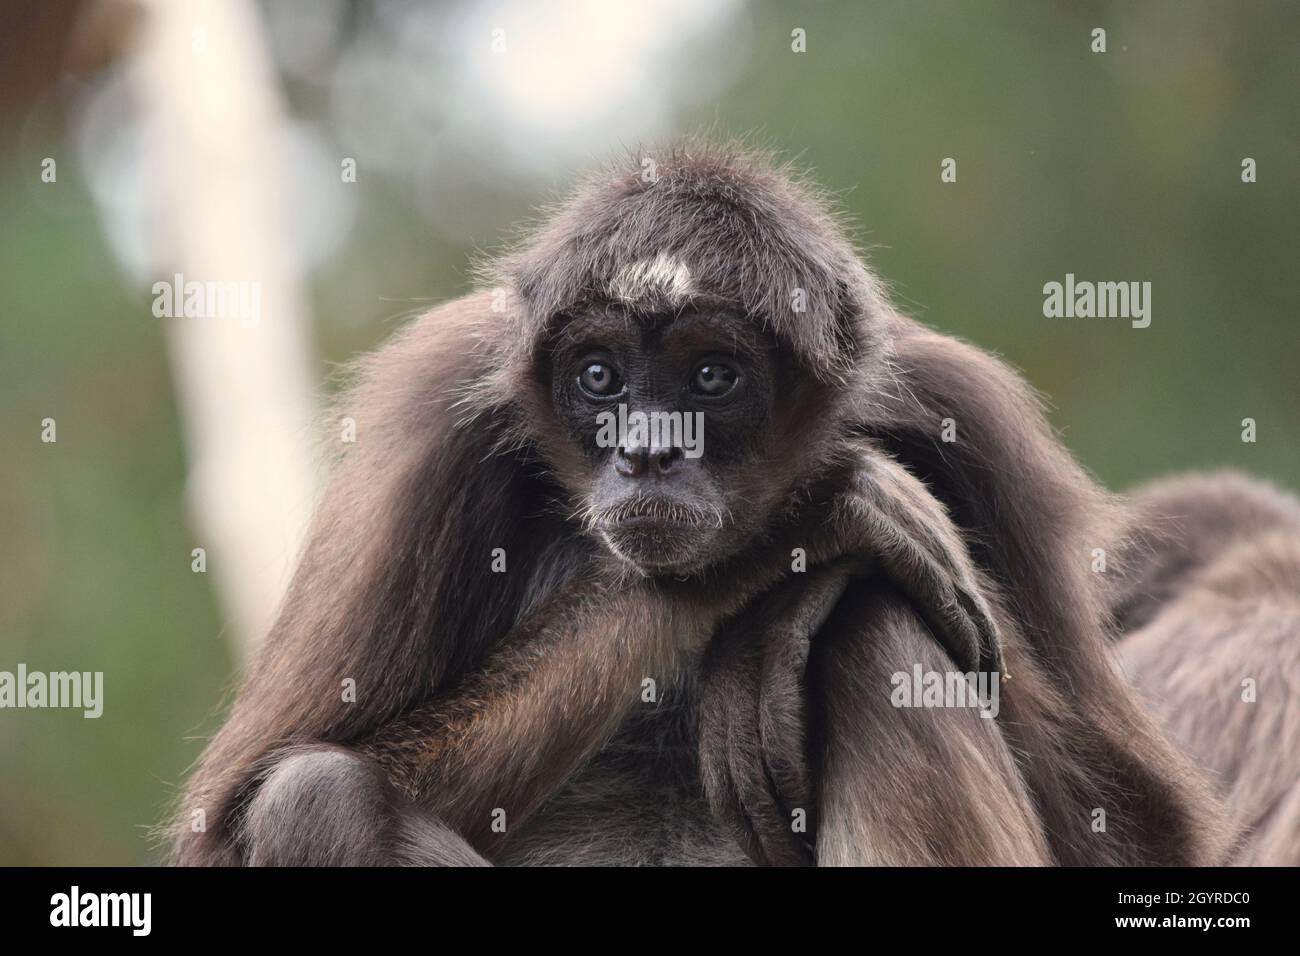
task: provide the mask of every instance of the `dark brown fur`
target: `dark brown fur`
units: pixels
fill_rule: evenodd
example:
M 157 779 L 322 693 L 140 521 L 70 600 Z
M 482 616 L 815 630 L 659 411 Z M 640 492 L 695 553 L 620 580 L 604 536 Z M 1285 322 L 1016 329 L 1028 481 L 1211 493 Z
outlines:
M 480 854 L 498 862 L 736 862 L 740 846 L 757 862 L 999 863 L 1211 863 L 1222 855 L 1216 802 L 1138 704 L 1110 658 L 1110 595 L 1089 569 L 1091 551 L 1119 533 L 1113 506 L 1061 447 L 1021 379 L 983 352 L 930 332 L 894 311 L 816 195 L 758 157 L 734 151 L 683 147 L 659 156 L 659 181 L 644 183 L 634 161 L 594 179 L 485 276 L 509 297 L 500 314 L 489 290 L 434 310 L 365 362 L 341 409 L 357 420 L 358 442 L 333 479 L 279 620 L 186 792 L 175 853 L 179 862 L 463 862 Z M 539 379 L 539 358 L 573 312 L 598 308 L 620 272 L 663 251 L 691 265 L 699 304 L 716 302 L 763 323 L 799 369 L 802 383 L 773 427 L 768 458 L 743 490 L 766 520 L 745 525 L 746 550 L 683 581 L 632 577 L 572 519 L 586 478 Z M 996 724 L 960 711 L 898 711 L 888 706 L 888 674 L 918 661 L 937 668 L 1002 667 L 1011 671 Z M 788 576 L 790 548 L 807 547 L 811 566 L 859 558 L 826 625 L 818 591 Z M 809 802 L 814 830 L 791 837 L 788 812 Z M 647 676 L 663 685 L 664 701 L 647 710 L 637 694 Z M 328 848 L 312 844 L 310 819 L 334 815 Z M 505 548 L 510 572 L 492 574 L 490 550 Z M 789 310 L 791 289 L 808 293 L 807 312 Z M 943 418 L 956 419 L 958 441 L 940 441 Z M 342 701 L 341 681 L 356 680 L 357 703 Z M 192 810 L 205 810 L 207 830 L 190 832 Z M 1099 807 L 1109 822 L 1103 834 L 1090 827 Z

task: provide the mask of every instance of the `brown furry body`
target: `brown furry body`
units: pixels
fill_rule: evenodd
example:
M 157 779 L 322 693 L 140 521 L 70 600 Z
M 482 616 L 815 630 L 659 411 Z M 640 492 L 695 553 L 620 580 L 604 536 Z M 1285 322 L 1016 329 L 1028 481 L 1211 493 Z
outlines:
M 503 313 L 487 291 L 434 310 L 369 359 L 341 408 L 357 420 L 358 446 L 339 466 L 277 626 L 186 793 L 175 851 L 180 863 L 610 863 L 1201 864 L 1223 860 L 1229 835 L 1200 775 L 1154 725 L 1113 663 L 1110 583 L 1089 570 L 1090 551 L 1123 535 L 1118 509 L 1082 472 L 1047 427 L 1036 399 L 1015 374 L 979 350 L 933 333 L 895 312 L 815 196 L 780 171 L 743 153 L 686 149 L 666 155 L 657 184 L 641 182 L 636 164 L 590 183 L 488 277 L 512 294 Z M 737 549 L 680 579 L 633 576 L 573 520 L 590 479 L 579 455 L 563 441 L 538 363 L 571 314 L 636 294 L 643 300 L 686 296 L 762 320 L 793 369 L 762 467 L 737 478 L 754 514 L 734 526 Z M 889 705 L 889 675 L 919 662 L 934 669 L 1004 669 L 1011 673 L 997 722 L 957 709 L 896 710 Z M 805 547 L 812 575 L 789 575 L 791 548 Z M 490 572 L 490 550 L 505 548 L 510 572 Z M 807 293 L 807 311 L 788 310 L 790 288 Z M 958 422 L 959 441 L 940 440 L 942 419 Z M 647 677 L 661 689 L 655 705 L 641 700 Z M 340 684 L 355 679 L 358 702 L 342 701 Z M 193 809 L 205 810 L 207 829 L 188 829 Z M 789 826 L 800 810 L 812 820 L 807 832 Z
M 1116 601 L 1116 616 L 1125 634 L 1119 648 L 1124 665 L 1168 733 L 1208 773 L 1212 786 L 1230 809 L 1234 864 L 1300 866 L 1300 500 L 1231 472 L 1161 481 L 1138 490 L 1132 498 L 1129 567 Z M 1255 684 L 1252 700 L 1246 692 L 1247 679 Z

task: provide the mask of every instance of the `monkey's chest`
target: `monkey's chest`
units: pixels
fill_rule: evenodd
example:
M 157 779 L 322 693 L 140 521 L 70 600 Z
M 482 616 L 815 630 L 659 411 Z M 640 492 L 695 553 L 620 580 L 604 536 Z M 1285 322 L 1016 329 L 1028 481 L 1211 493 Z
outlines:
M 696 760 L 693 725 L 689 712 L 678 711 L 634 717 L 607 746 L 526 824 L 523 831 L 508 842 L 501 863 L 524 865 L 751 865 L 732 836 L 714 819 L 703 797 Z

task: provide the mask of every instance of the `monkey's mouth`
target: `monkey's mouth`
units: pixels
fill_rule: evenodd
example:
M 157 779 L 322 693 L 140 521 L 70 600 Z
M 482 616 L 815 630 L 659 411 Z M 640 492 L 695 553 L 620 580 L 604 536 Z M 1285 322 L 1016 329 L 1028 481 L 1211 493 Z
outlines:
M 724 523 L 721 515 L 699 506 L 662 499 L 635 499 L 604 510 L 592 523 L 612 553 L 646 572 L 682 570 L 695 565 L 702 553 L 708 550 L 714 537 L 722 530 Z

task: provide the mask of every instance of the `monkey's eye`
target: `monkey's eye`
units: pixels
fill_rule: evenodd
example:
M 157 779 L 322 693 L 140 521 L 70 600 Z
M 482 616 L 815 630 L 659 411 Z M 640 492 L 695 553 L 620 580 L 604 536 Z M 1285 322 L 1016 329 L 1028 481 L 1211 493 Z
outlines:
M 579 383 L 582 389 L 593 396 L 606 397 L 617 394 L 622 389 L 622 384 L 616 371 L 610 364 L 602 361 L 590 361 L 584 367 L 578 378 Z
M 735 386 L 739 377 L 731 366 L 715 362 L 700 365 L 690 379 L 689 386 L 690 390 L 697 395 L 710 398 L 716 398 L 728 394 Z

